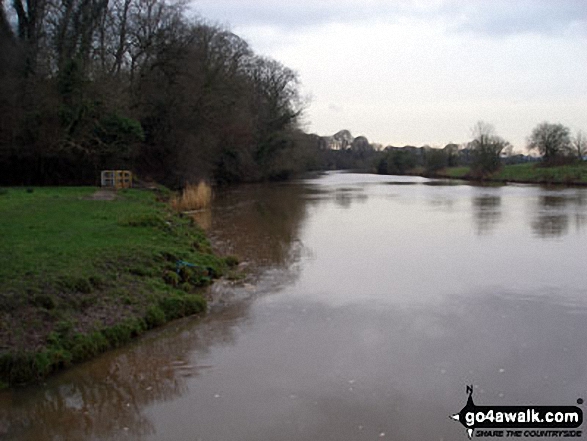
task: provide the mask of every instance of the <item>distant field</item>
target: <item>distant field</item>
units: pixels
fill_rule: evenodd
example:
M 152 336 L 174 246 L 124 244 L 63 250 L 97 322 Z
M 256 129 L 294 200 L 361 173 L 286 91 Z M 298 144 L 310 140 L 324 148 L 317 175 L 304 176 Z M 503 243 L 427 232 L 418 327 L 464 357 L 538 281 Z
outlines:
M 507 165 L 489 178 L 491 180 L 519 182 L 555 184 L 587 184 L 587 161 L 581 163 L 551 167 L 541 167 L 534 163 Z M 442 172 L 442 176 L 453 178 L 467 178 L 471 168 L 463 166 L 448 168 Z
M 494 176 L 495 179 L 550 183 L 587 183 L 587 163 L 582 163 L 552 167 L 537 167 L 536 164 L 524 164 L 510 165 L 506 166 Z
M 0 189 L 0 325 L 0 383 L 18 383 L 40 378 L 55 369 L 86 358 L 125 341 L 147 329 L 174 318 L 203 310 L 206 301 L 193 290 L 208 283 L 227 269 L 226 260 L 213 255 L 203 232 L 188 219 L 175 214 L 150 191 L 122 190 L 115 200 L 92 200 L 94 188 L 4 188 Z M 177 268 L 176 260 L 186 261 L 198 266 Z
M 461 166 L 463 167 L 454 167 L 446 168 L 441 175 L 453 178 L 462 178 L 466 176 L 469 172 L 470 171 L 470 167 L 466 166 Z

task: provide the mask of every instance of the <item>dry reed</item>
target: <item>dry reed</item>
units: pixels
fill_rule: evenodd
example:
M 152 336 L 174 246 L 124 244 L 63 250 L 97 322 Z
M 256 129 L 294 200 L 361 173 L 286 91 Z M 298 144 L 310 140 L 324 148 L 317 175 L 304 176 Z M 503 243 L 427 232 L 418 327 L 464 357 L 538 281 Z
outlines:
M 172 197 L 171 204 L 174 210 L 182 212 L 198 210 L 210 207 L 212 196 L 212 189 L 207 183 L 200 181 L 199 185 L 189 184 L 185 187 L 180 195 L 173 198 Z

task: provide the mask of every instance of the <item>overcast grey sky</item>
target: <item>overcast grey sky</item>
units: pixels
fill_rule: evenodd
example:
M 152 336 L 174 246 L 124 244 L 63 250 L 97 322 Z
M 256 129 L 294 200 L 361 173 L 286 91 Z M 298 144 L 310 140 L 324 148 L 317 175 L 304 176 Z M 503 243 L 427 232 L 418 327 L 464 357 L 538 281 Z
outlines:
M 191 4 L 199 14 L 212 21 L 226 25 L 250 43 L 255 52 L 275 58 L 298 73 L 303 92 L 309 99 L 305 116 L 306 130 L 323 135 L 331 135 L 343 128 L 385 145 L 426 144 L 441 146 L 449 142 L 469 141 L 471 129 L 478 119 L 494 124 L 498 133 L 520 150 L 525 148 L 525 140 L 534 126 L 543 121 L 560 122 L 575 130 L 587 130 L 587 0 L 430 0 L 426 1 L 410 0 L 384 1 L 372 0 L 301 0 L 284 2 L 269 0 L 196 0 Z

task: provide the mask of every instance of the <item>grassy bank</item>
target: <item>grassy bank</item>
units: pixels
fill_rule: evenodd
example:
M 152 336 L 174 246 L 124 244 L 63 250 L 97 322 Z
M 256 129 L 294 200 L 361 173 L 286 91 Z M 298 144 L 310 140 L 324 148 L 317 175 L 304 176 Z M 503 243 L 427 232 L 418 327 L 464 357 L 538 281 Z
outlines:
M 161 193 L 144 190 L 120 190 L 115 200 L 97 200 L 93 196 L 96 188 L 5 188 L 0 190 L 0 327 L 0 387 L 38 380 L 56 370 L 122 344 L 145 331 L 172 319 L 204 311 L 207 303 L 197 291 L 227 270 L 227 260 L 213 255 L 205 234 L 189 219 L 175 214 L 166 203 L 160 202 Z M 178 260 L 189 262 L 196 266 L 177 266 Z
M 587 162 L 549 167 L 544 167 L 539 164 L 533 163 L 510 165 L 506 165 L 492 175 L 484 179 L 491 181 L 528 183 L 549 184 L 576 185 L 587 185 Z M 437 174 L 442 177 L 466 179 L 471 179 L 469 167 L 464 166 L 462 167 L 453 167 L 445 169 Z

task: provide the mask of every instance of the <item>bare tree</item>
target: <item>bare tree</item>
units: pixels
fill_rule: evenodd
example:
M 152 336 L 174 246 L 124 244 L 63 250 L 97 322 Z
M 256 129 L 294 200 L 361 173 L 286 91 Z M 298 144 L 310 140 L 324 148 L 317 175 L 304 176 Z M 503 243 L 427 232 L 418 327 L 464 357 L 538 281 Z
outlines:
M 513 145 L 509 144 L 511 145 L 509 145 L 503 149 L 502 154 L 504 156 L 509 158 L 509 157 L 513 156 Z
M 298 133 L 298 117 L 303 106 L 299 97 L 296 74 L 276 61 L 255 55 L 246 42 L 226 29 L 190 18 L 186 12 L 187 0 L 0 0 L 0 179 L 51 182 L 92 182 L 96 169 L 106 164 L 133 163 L 143 171 L 174 186 L 204 177 L 238 181 L 285 177 L 303 166 L 302 150 L 309 154 L 317 144 Z
M 354 152 L 359 153 L 363 153 L 374 150 L 368 140 L 365 136 L 359 136 L 355 138 L 354 138 L 352 142 L 351 143 L 351 150 Z
M 24 4 L 22 0 L 13 0 L 13 7 L 17 15 L 17 31 L 18 39 L 25 49 L 26 57 L 25 71 L 24 73 L 27 77 L 35 74 L 37 65 L 39 47 L 43 32 L 44 19 L 46 14 L 47 0 L 28 0 Z
M 552 124 L 547 122 L 543 122 L 534 128 L 528 140 L 528 150 L 536 150 L 543 155 L 545 161 L 550 162 L 569 154 L 572 145 L 571 141 L 570 130 L 562 124 Z
M 583 132 L 580 129 L 576 134 L 572 141 L 574 149 L 576 153 L 579 160 L 583 159 L 587 152 L 587 138 Z
M 14 35 L 7 17 L 6 12 L 4 5 L 4 0 L 0 0 L 0 42 L 4 39 L 12 40 L 14 37 Z
M 500 165 L 500 155 L 503 150 L 510 147 L 510 143 L 497 135 L 494 126 L 479 120 L 472 130 L 473 140 L 468 144 L 473 156 L 473 169 L 478 173 L 484 174 L 496 171 Z

